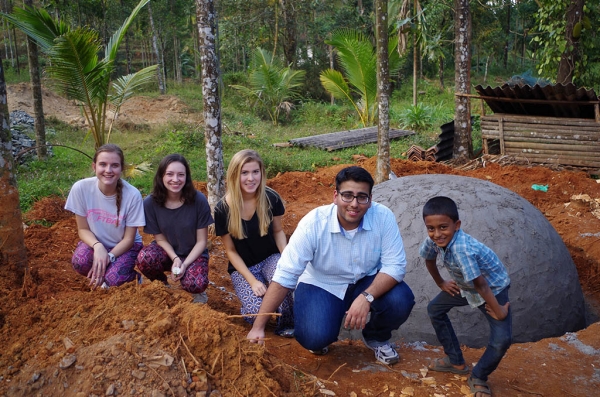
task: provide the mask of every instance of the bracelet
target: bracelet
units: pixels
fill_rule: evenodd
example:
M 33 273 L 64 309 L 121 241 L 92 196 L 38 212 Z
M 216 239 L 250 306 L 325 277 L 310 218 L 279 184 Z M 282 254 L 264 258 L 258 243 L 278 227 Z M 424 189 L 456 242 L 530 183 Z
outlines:
M 176 260 L 174 259 L 181 259 L 177 256 L 176 256 L 171 260 L 174 261 Z
M 100 241 L 96 241 L 92 246 L 92 248 L 94 248 L 96 244 L 100 243 Z

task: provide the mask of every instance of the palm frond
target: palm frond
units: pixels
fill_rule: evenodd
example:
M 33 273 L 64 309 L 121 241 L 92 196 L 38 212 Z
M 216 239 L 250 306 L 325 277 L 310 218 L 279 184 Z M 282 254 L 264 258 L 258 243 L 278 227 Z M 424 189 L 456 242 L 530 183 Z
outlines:
M 43 9 L 36 9 L 29 6 L 24 8 L 14 8 L 13 14 L 0 13 L 8 21 L 34 40 L 44 52 L 54 45 L 54 40 L 58 37 L 68 32 L 70 27 L 61 21 L 55 20 Z
M 141 0 L 132 11 L 128 18 L 124 22 L 121 26 L 113 35 L 109 41 L 106 48 L 105 57 L 106 60 L 113 61 L 116 59 L 117 51 L 120 44 L 133 20 L 138 14 L 140 11 L 150 0 Z
M 109 96 L 109 99 L 116 108 L 120 108 L 123 103 L 134 95 L 136 91 L 146 84 L 150 83 L 156 79 L 156 72 L 158 65 L 152 65 L 135 73 L 123 76 L 114 81 L 112 85 L 115 93 Z
M 321 83 L 326 90 L 334 96 L 334 98 L 344 100 L 350 103 L 355 109 L 360 118 L 363 125 L 366 126 L 366 120 L 363 119 L 363 115 L 357 103 L 353 100 L 350 89 L 346 81 L 341 72 L 331 69 L 327 69 L 321 73 L 320 78 Z

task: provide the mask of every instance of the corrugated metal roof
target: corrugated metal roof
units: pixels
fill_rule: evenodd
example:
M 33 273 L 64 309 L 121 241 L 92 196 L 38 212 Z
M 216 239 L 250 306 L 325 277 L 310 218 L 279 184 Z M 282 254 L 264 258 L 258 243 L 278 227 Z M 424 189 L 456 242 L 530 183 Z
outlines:
M 593 89 L 578 88 L 570 82 L 569 84 L 559 84 L 542 86 L 537 84 L 533 86 L 527 85 L 512 85 L 506 84 L 495 88 L 478 85 L 474 88 L 480 96 L 484 97 L 485 101 L 494 113 L 499 113 L 569 118 L 595 118 L 594 105 L 587 102 L 599 100 Z M 520 100 L 564 101 L 568 101 L 570 103 L 528 103 Z M 510 101 L 493 100 L 495 98 L 510 98 Z

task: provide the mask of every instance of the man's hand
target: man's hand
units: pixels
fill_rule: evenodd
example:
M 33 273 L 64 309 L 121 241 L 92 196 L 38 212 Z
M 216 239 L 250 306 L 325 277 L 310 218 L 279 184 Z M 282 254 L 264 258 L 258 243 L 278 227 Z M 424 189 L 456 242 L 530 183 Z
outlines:
M 250 331 L 247 336 L 247 338 L 251 343 L 255 343 L 264 344 L 264 342 L 265 334 L 264 329 L 256 329 L 253 327 Z
M 508 311 L 510 304 L 510 302 L 508 302 L 504 305 L 498 305 L 498 309 L 500 310 L 500 313 L 496 313 L 492 310 L 488 304 L 485 305 L 486 312 L 493 318 L 496 320 L 501 321 L 505 319 L 508 315 Z
M 438 284 L 439 288 L 444 291 L 453 296 L 459 294 L 460 294 L 460 289 L 457 284 L 454 280 L 445 280 L 441 282 L 443 283 Z
M 344 328 L 349 329 L 364 329 L 367 321 L 367 317 L 369 313 L 371 304 L 369 303 L 363 295 L 359 295 L 354 301 L 347 312 L 344 324 Z

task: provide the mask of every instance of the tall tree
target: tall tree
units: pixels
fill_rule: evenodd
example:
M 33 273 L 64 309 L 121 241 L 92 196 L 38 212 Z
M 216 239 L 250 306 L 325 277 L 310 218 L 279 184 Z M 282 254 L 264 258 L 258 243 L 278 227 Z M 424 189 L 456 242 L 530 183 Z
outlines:
M 9 125 L 7 98 L 7 92 L 2 61 L 0 58 L 0 200 L 2 204 L 0 208 L 0 265 L 9 266 L 13 273 L 22 277 L 27 261 L 21 211 L 15 173 L 15 165 L 12 153 L 11 137 Z
M 471 52 L 470 50 L 471 34 L 471 16 L 469 6 L 469 0 L 454 0 L 455 16 L 455 87 L 457 95 L 455 97 L 454 142 L 453 157 L 465 160 L 471 158 L 472 154 L 472 144 L 470 114 L 470 101 L 468 97 L 459 94 L 470 94 L 470 86 Z
M 566 17 L 565 39 L 567 44 L 563 53 L 561 54 L 556 81 L 561 84 L 572 83 L 576 68 L 576 65 L 580 63 L 582 59 L 582 54 L 580 44 L 581 31 L 583 30 L 584 4 L 584 0 L 572 0 L 567 8 Z M 575 27 L 579 25 L 579 29 Z
M 27 44 L 29 71 L 33 97 L 35 119 L 34 120 L 34 125 L 37 144 L 36 152 L 39 160 L 44 160 L 47 155 L 45 124 L 43 108 L 41 81 L 39 67 L 39 62 L 38 49 L 37 45 L 33 39 L 29 37 L 27 39 Z M 31 7 L 33 6 L 33 0 L 25 0 L 25 5 Z
M 213 211 L 218 201 L 225 194 L 224 169 L 222 139 L 221 106 L 219 87 L 219 68 L 216 47 L 216 15 L 214 5 L 214 0 L 196 0 L 196 6 L 200 53 L 201 53 L 202 83 L 203 107 L 205 130 L 205 142 L 207 173 L 207 181 L 208 201 Z
M 388 7 L 387 0 L 376 0 L 375 6 L 376 24 L 377 79 L 378 119 L 378 149 L 375 182 L 378 183 L 388 180 L 391 169 L 390 161 L 389 114 L 390 77 L 389 66 L 388 39 Z
M 162 52 L 159 47 L 158 38 L 158 33 L 155 25 L 151 5 L 149 2 L 148 7 L 148 11 L 151 29 L 152 31 L 152 45 L 158 66 L 157 69 L 157 74 L 158 84 L 159 90 L 162 95 L 166 94 L 166 80 L 164 72 L 164 59 L 162 55 Z
M 293 66 L 295 62 L 297 45 L 296 34 L 297 36 L 296 22 L 297 18 L 295 14 L 295 2 L 291 0 L 279 0 L 281 13 L 283 21 L 283 30 L 282 28 L 283 42 L 282 47 L 288 66 L 294 67 Z

